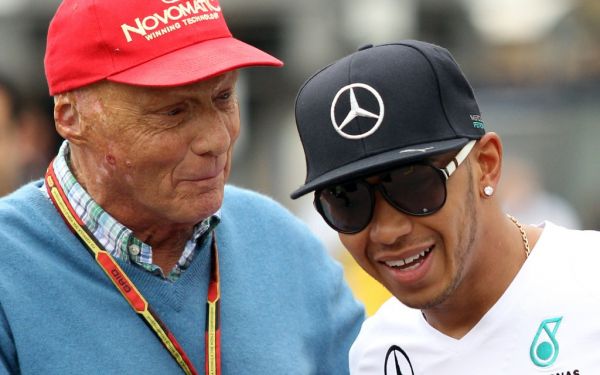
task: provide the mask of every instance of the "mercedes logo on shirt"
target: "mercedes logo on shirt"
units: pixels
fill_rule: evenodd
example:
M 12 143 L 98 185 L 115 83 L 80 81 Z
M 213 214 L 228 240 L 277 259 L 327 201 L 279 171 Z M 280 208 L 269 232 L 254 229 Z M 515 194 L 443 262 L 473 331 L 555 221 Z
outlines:
M 392 345 L 388 350 L 385 358 L 384 371 L 384 375 L 414 375 L 414 371 L 412 365 L 408 356 L 405 351 L 398 346 Z
M 383 101 L 380 95 L 375 89 L 368 85 L 361 83 L 355 83 L 346 86 L 338 91 L 333 100 L 331 107 L 331 120 L 335 129 L 342 137 L 355 140 L 365 138 L 373 134 L 378 129 L 382 122 L 384 117 L 384 106 Z M 363 108 L 358 101 L 355 92 L 357 89 L 365 90 L 376 99 L 379 109 L 374 113 Z M 350 134 L 343 129 L 355 119 L 364 118 L 373 119 L 372 124 L 365 132 L 358 134 Z M 341 123 L 338 123 L 335 114 L 336 107 L 342 98 L 346 99 L 346 95 L 342 96 L 345 92 L 349 92 L 350 109 Z

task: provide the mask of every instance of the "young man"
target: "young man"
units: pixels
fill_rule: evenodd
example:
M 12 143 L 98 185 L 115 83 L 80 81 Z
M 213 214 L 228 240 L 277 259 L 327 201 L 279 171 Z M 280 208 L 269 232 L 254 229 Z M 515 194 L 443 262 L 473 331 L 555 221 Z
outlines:
M 0 374 L 348 374 L 348 350 L 361 325 L 364 313 L 343 281 L 342 272 L 308 230 L 278 204 L 255 193 L 225 185 L 230 172 L 232 149 L 241 128 L 235 87 L 239 68 L 254 65 L 281 66 L 281 61 L 230 36 L 217 1 L 139 0 L 63 0 L 50 26 L 45 64 L 50 93 L 54 96 L 56 129 L 66 140 L 45 176 L 0 201 Z
M 501 177 L 502 145 L 498 134 L 486 132 L 473 91 L 448 50 L 416 40 L 366 47 L 320 70 L 303 85 L 296 100 L 296 121 L 307 159 L 307 182 L 292 194 L 293 199 L 314 190 L 316 207 L 327 223 L 339 233 L 341 241 L 359 264 L 394 295 L 364 325 L 350 352 L 351 374 L 579 374 L 600 372 L 600 277 L 595 268 L 600 259 L 600 232 L 570 231 L 547 222 L 538 227 L 522 225 L 517 219 L 503 213 L 495 192 Z

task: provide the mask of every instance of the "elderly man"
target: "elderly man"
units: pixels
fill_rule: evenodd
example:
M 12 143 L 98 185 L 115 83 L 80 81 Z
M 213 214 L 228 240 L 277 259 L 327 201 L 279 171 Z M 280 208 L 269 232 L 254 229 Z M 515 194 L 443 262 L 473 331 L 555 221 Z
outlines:
M 498 134 L 486 132 L 473 91 L 447 49 L 420 41 L 403 41 L 375 46 L 367 46 L 317 72 L 301 87 L 296 104 L 296 118 L 308 165 L 307 183 L 293 193 L 293 198 L 315 190 L 315 206 L 361 267 L 394 294 L 364 326 L 350 353 L 351 374 L 575 374 L 600 373 L 600 356 L 597 349 L 600 337 L 600 277 L 596 269 L 600 259 L 600 232 L 569 230 L 547 222 L 537 226 L 524 225 L 503 213 L 495 192 L 500 180 L 503 148 Z
M 364 314 L 343 281 L 341 268 L 330 260 L 319 242 L 293 217 L 273 201 L 254 193 L 225 185 L 231 169 L 232 148 L 241 130 L 235 88 L 239 67 L 258 65 L 281 66 L 281 61 L 231 37 L 217 1 L 140 0 L 122 1 L 65 0 L 59 7 L 49 29 L 45 68 L 51 94 L 55 96 L 56 131 L 66 140 L 42 181 L 33 182 L 0 201 L 0 373 L 41 374 L 179 374 L 342 374 L 348 372 L 347 352 L 359 329 Z

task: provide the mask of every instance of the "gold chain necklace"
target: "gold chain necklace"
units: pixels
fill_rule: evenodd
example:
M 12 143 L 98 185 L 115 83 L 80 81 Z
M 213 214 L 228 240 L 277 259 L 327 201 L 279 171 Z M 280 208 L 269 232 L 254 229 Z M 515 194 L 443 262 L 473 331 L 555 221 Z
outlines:
M 516 218 L 509 214 L 506 214 L 509 219 L 516 225 L 521 234 L 522 240 L 524 245 L 526 256 L 526 258 L 528 258 L 530 254 L 531 250 L 529 244 L 528 238 L 523 226 Z

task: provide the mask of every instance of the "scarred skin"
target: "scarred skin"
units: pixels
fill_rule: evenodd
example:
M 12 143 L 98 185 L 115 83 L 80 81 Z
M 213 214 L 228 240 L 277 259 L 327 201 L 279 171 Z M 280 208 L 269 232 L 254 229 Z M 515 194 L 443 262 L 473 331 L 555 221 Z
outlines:
M 235 90 L 238 73 L 234 71 L 193 84 L 171 88 L 138 87 L 103 81 L 75 91 L 59 95 L 55 99 L 55 117 L 57 132 L 70 142 L 71 167 L 78 180 L 96 202 L 121 223 L 134 231 L 135 236 L 153 247 L 153 262 L 167 272 L 174 266 L 193 230 L 195 224 L 215 213 L 222 204 L 225 183 L 230 173 L 233 146 L 240 132 L 239 108 Z

